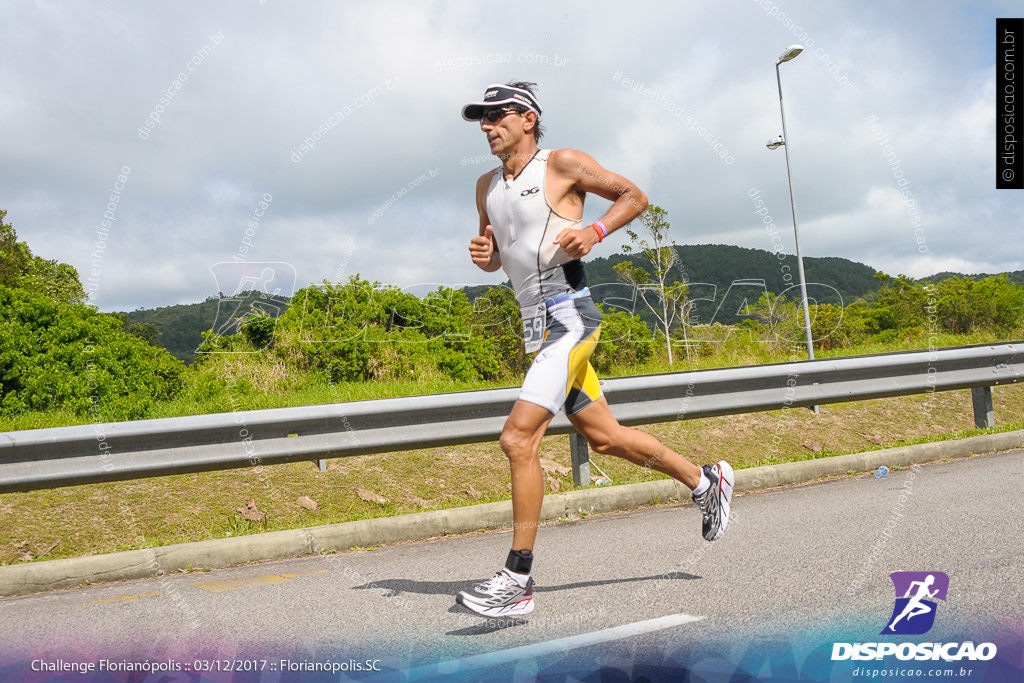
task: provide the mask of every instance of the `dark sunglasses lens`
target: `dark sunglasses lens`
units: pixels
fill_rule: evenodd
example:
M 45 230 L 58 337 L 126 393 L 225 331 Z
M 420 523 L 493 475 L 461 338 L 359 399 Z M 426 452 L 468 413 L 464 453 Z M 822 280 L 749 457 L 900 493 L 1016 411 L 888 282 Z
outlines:
M 509 114 L 518 113 L 518 110 L 511 108 L 505 108 L 503 109 L 495 109 L 487 111 L 482 117 L 483 119 L 491 123 L 495 123 L 500 120 L 505 116 Z

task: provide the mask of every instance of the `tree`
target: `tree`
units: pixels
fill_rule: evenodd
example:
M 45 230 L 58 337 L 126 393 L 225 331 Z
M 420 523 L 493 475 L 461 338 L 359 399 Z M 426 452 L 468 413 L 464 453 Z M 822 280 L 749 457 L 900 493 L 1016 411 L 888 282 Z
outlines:
M 783 295 L 775 295 L 765 291 L 754 304 L 748 304 L 743 311 L 743 315 L 756 322 L 757 326 L 762 332 L 766 341 L 776 348 L 795 343 L 795 337 L 803 333 L 800 315 L 800 309 L 797 301 L 789 300 Z
M 11 224 L 4 223 L 7 212 L 0 209 L 0 285 L 15 288 L 24 288 L 43 295 L 52 300 L 64 303 L 79 303 L 85 300 L 86 296 L 75 268 L 71 265 L 34 256 L 26 243 L 18 241 L 16 232 Z
M 871 313 L 869 322 L 874 331 L 881 332 L 890 329 L 901 330 L 910 329 L 921 325 L 927 315 L 925 310 L 929 294 L 909 276 L 901 275 L 894 279 L 876 276 L 885 283 L 879 294 L 877 302 Z
M 664 335 L 670 368 L 673 363 L 671 329 L 677 318 L 681 321 L 684 334 L 684 343 L 689 361 L 689 344 L 686 335 L 686 322 L 693 304 L 688 297 L 688 285 L 679 281 L 669 282 L 672 269 L 677 265 L 678 255 L 674 242 L 669 239 L 668 232 L 670 225 L 667 219 L 667 211 L 657 206 L 651 205 L 638 217 L 652 239 L 651 243 L 630 229 L 625 230 L 635 246 L 623 245 L 623 251 L 627 254 L 636 253 L 646 259 L 650 266 L 650 272 L 642 267 L 635 267 L 631 261 L 624 261 L 614 266 L 615 272 L 626 282 L 638 288 L 641 298 L 656 318 Z M 658 302 L 653 303 L 647 299 L 647 292 L 653 293 Z
M 0 284 L 11 286 L 27 271 L 32 257 L 26 243 L 17 241 L 17 235 L 12 225 L 4 223 L 7 211 L 0 209 Z
M 945 329 L 956 334 L 965 334 L 978 329 L 984 329 L 1006 334 L 1018 328 L 1024 320 L 1024 288 L 1010 282 L 1004 274 L 979 280 L 962 277 L 947 278 L 936 285 L 929 292 L 935 308 L 929 308 L 929 320 L 934 320 Z
M 160 332 L 158 327 L 150 323 L 133 323 L 128 326 L 126 332 L 131 335 L 139 338 L 145 341 L 155 347 L 160 347 L 159 338 Z

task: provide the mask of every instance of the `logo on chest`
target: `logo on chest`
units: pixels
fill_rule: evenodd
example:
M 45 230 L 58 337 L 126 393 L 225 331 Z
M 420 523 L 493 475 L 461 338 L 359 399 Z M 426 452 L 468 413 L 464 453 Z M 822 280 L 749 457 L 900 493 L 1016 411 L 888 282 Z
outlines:
M 521 191 L 520 196 L 523 197 L 527 197 L 538 194 L 540 191 L 540 187 L 535 187 Z

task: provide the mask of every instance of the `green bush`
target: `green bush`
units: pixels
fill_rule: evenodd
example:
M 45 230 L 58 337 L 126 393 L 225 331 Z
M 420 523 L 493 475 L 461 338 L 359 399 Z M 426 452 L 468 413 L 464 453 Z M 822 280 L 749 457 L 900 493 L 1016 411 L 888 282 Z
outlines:
M 522 339 L 523 333 L 519 305 L 512 290 L 506 287 L 491 287 L 482 295 L 476 298 L 473 303 L 473 324 L 469 331 L 472 338 L 489 340 L 493 354 L 492 358 L 497 364 L 496 376 L 512 382 L 521 381 L 532 361 L 532 356 L 525 353 Z
M 875 335 L 874 342 L 881 344 L 888 344 L 893 343 L 899 340 L 900 334 L 897 329 L 885 329 Z
M 6 416 L 29 411 L 65 409 L 79 416 L 89 415 L 95 422 L 144 418 L 153 401 L 174 398 L 182 389 L 185 366 L 164 351 L 124 332 L 120 320 L 98 312 L 90 305 L 64 303 L 27 290 L 0 287 L 0 410 Z
M 330 382 L 405 379 L 415 379 L 441 374 L 457 381 L 495 380 L 506 369 L 487 325 L 478 320 L 473 305 L 462 291 L 441 287 L 421 298 L 399 289 L 365 281 L 354 276 L 344 286 L 326 283 L 299 290 L 292 299 L 293 304 L 277 321 L 277 349 L 281 358 L 304 372 L 323 374 Z
M 1005 275 L 977 280 L 958 277 L 945 279 L 928 290 L 928 320 L 932 323 L 934 315 L 942 329 L 955 333 L 966 334 L 978 329 L 990 329 L 1003 333 L 1019 329 L 1024 321 L 1024 288 L 1011 283 Z
M 622 310 L 608 310 L 603 304 L 599 304 L 603 317 L 599 342 L 590 362 L 598 372 L 607 374 L 615 368 L 635 367 L 649 360 L 654 354 L 654 336 L 650 329 L 639 317 Z
M 276 319 L 262 312 L 261 314 L 249 316 L 240 322 L 239 328 L 243 336 L 250 345 L 255 349 L 264 349 L 270 347 L 273 341 L 277 323 Z

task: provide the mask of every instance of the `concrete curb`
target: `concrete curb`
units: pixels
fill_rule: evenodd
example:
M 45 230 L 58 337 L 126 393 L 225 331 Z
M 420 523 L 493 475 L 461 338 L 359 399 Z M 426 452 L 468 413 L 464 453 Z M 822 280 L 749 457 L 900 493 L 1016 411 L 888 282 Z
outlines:
M 493 503 L 321 526 L 98 555 L 0 567 L 0 598 L 79 586 L 83 584 L 156 577 L 194 567 L 222 568 L 254 562 L 293 558 L 329 551 L 427 539 L 439 536 L 490 530 L 511 530 L 511 501 Z M 953 457 L 1024 448 L 1024 431 L 1011 432 L 737 470 L 735 488 L 738 493 L 809 482 L 829 476 L 844 475 L 851 471 L 870 472 L 882 465 L 903 467 Z M 689 500 L 689 489 L 673 479 L 574 491 L 545 496 L 540 523 L 551 523 L 592 513 L 629 510 L 662 502 Z

